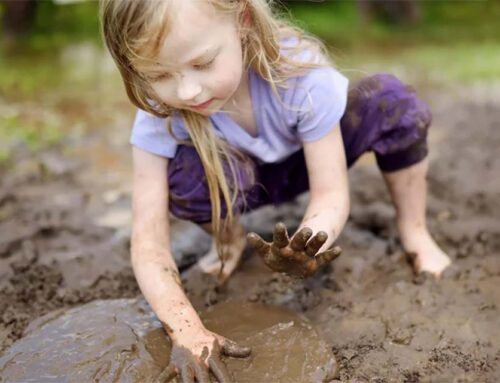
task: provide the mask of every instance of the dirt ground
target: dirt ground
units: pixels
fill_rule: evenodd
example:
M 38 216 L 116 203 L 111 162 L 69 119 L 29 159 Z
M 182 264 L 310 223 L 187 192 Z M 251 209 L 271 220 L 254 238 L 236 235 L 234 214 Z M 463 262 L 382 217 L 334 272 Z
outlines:
M 454 264 L 440 282 L 414 276 L 396 240 L 392 221 L 394 214 L 382 181 L 371 156 L 364 157 L 350 172 L 352 209 L 349 221 L 339 243 L 344 251 L 342 256 L 318 275 L 305 281 L 296 281 L 267 270 L 260 260 L 250 254 L 224 290 L 199 285 L 199 281 L 185 281 L 189 293 L 199 309 L 227 300 L 251 301 L 284 307 L 305 315 L 335 355 L 340 366 L 339 381 L 368 382 L 500 382 L 500 263 L 500 109 L 493 92 L 494 84 L 478 84 L 467 88 L 467 95 L 459 88 L 433 89 L 425 94 L 434 111 L 434 122 L 430 133 L 429 224 L 436 239 L 453 258 Z M 129 153 L 125 142 L 116 156 L 122 160 L 119 187 L 109 188 L 109 172 L 86 158 L 70 156 L 59 146 L 33 157 L 20 152 L 11 168 L 1 170 L 0 187 L 0 355 L 21 337 L 29 322 L 55 309 L 75 307 L 97 299 L 132 298 L 139 294 L 128 260 L 130 225 L 128 173 Z M 305 195 L 294 202 L 277 208 L 267 207 L 244 218 L 248 228 L 268 236 L 278 218 L 291 226 L 298 225 L 307 200 Z M 209 245 L 208 239 L 197 228 L 176 220 L 173 225 L 174 249 L 181 267 L 184 271 Z

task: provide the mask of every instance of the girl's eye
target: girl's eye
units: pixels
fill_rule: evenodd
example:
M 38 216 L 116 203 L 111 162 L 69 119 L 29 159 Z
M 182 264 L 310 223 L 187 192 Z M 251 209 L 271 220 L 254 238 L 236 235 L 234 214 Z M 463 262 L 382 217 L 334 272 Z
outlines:
M 168 79 L 172 77 L 171 74 L 167 73 L 168 72 L 165 72 L 161 73 L 149 76 L 150 80 L 153 82 L 157 82 L 162 81 Z
M 203 64 L 194 65 L 195 68 L 201 70 L 209 68 L 213 63 L 215 60 L 215 58 L 214 58 L 209 61 Z

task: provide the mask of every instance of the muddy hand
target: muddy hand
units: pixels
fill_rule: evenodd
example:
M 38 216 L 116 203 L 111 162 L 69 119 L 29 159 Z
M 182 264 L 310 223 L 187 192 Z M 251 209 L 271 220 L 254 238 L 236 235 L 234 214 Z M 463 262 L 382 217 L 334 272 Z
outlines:
M 325 232 L 320 231 L 313 237 L 311 228 L 305 227 L 303 228 L 294 235 L 292 239 L 289 239 L 286 227 L 282 222 L 276 224 L 273 235 L 273 242 L 269 243 L 265 241 L 256 233 L 249 233 L 247 239 L 249 243 L 258 253 L 272 270 L 286 273 L 294 276 L 303 278 L 312 275 L 323 265 L 330 262 L 336 258 L 341 254 L 341 249 L 337 246 L 320 253 L 317 253 L 329 236 Z
M 187 348 L 179 345 L 173 344 L 170 363 L 164 370 L 157 379 L 157 383 L 165 383 L 171 381 L 175 376 L 180 375 L 181 383 L 194 383 L 195 381 L 201 383 L 211 383 L 210 372 L 215 376 L 218 382 L 223 383 L 228 383 L 234 381 L 221 358 L 221 355 L 242 358 L 249 356 L 251 352 L 250 348 L 241 346 L 230 340 L 222 338 L 221 343 L 222 347 L 219 346 L 219 342 L 215 339 L 212 345 L 212 349 L 209 351 L 208 347 L 204 347 L 201 356 L 196 356 Z

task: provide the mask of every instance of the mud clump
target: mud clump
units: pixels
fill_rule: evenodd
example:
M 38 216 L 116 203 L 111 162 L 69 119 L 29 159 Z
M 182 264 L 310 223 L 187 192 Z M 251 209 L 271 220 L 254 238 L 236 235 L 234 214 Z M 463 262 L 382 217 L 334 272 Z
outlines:
M 94 381 L 113 381 L 128 382 L 155 381 L 169 363 L 171 344 L 161 325 L 143 299 L 121 299 L 94 302 L 76 308 L 57 310 L 38 319 L 27 328 L 25 336 L 11 347 L 0 360 L 1 382 L 58 380 L 71 382 Z M 245 359 L 226 359 L 229 371 L 241 382 L 271 381 L 276 382 L 321 382 L 330 380 L 338 374 L 336 361 L 326 345 L 318 336 L 307 319 L 285 310 L 259 305 L 228 302 L 210 308 L 201 315 L 206 326 L 211 330 L 245 343 L 253 348 L 253 355 Z

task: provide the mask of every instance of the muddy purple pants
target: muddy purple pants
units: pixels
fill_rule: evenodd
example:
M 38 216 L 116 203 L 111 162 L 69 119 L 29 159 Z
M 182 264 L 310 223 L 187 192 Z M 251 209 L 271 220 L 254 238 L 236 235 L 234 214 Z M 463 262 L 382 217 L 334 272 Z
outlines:
M 431 120 L 431 114 L 427 105 L 416 96 L 415 92 L 392 75 L 378 74 L 359 81 L 350 89 L 345 113 L 340 124 L 349 168 L 364 152 L 373 151 L 380 169 L 386 172 L 399 170 L 419 162 L 427 155 L 427 130 Z M 290 200 L 309 189 L 307 170 L 303 151 L 301 149 L 280 163 L 258 164 L 252 157 L 248 166 L 252 167 L 257 182 L 253 183 L 242 165 L 238 172 L 240 191 L 239 196 L 234 206 L 236 212 L 242 213 L 267 204 L 279 204 Z M 175 216 L 198 223 L 205 223 L 211 221 L 211 207 L 208 188 L 200 159 L 194 147 L 182 145 L 177 148 L 176 156 L 169 163 L 168 173 L 169 183 L 169 209 Z M 223 203 L 223 215 L 225 215 L 225 207 Z

